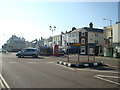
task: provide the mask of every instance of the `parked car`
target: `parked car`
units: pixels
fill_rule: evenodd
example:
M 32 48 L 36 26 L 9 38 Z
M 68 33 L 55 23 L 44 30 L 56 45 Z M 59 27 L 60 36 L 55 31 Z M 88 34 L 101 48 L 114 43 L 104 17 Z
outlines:
M 65 56 L 63 55 L 67 54 L 65 50 L 59 50 L 58 52 L 60 56 Z
M 36 57 L 37 58 L 40 54 L 40 50 L 39 50 L 35 48 L 28 48 L 23 50 L 22 50 L 18 52 L 17 52 L 16 56 L 18 56 L 20 58 L 25 56 L 29 56 Z

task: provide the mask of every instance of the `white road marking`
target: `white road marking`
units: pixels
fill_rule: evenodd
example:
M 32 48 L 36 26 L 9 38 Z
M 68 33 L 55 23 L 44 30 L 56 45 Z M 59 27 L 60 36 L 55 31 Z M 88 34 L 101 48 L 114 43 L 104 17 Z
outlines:
M 118 66 L 114 66 L 109 64 L 105 64 L 107 65 L 115 68 L 118 68 Z
M 56 64 L 56 65 L 66 68 L 72 70 L 76 70 L 74 69 L 63 65 L 57 64 Z
M 44 62 L 47 63 L 56 63 L 54 62 Z
M 120 78 L 120 77 L 116 76 L 112 76 L 100 75 L 96 75 L 100 77 L 104 77 L 115 78 Z
M 114 71 L 104 71 L 96 70 L 84 69 L 77 69 L 75 70 L 84 71 L 88 71 L 99 72 L 112 73 L 120 73 L 120 72 Z
M 103 76 L 101 78 L 100 75 L 97 75 L 93 77 L 97 78 L 108 82 L 115 84 L 120 85 L 120 83 L 106 79 L 102 78 Z M 110 77 L 115 78 L 115 76 L 112 77 L 113 76 L 109 76 Z M 103 75 L 105 76 L 104 77 L 109 77 L 107 76 Z
M 1 78 L 0 80 L 0 85 L 3 87 L 0 89 L 5 88 L 3 84 Z
M 12 64 L 13 63 L 17 63 L 19 62 L 14 62 L 10 61 L 12 62 L 8 62 Z
M 26 62 L 29 64 L 37 64 L 37 62 Z
M 10 54 L 16 55 L 16 53 L 12 53 Z
M 1 82 L 4 82 L 2 83 L 3 89 L 4 87 L 8 88 L 10 90 L 11 90 L 10 87 L 7 82 L 5 81 L 5 79 L 2 77 L 2 75 L 0 74 L 0 79 L 1 79 Z M 3 84 L 4 83 L 4 85 Z M 5 85 L 5 86 L 4 86 Z

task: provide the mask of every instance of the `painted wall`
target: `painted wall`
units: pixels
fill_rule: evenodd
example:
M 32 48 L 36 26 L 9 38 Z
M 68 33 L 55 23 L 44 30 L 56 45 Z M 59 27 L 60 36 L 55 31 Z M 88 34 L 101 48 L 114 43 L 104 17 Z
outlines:
M 113 43 L 117 43 L 120 42 L 120 23 L 112 25 L 113 33 Z
M 95 43 L 95 40 L 98 41 L 98 45 L 104 45 L 104 38 L 103 33 L 95 32 L 88 32 L 88 43 Z

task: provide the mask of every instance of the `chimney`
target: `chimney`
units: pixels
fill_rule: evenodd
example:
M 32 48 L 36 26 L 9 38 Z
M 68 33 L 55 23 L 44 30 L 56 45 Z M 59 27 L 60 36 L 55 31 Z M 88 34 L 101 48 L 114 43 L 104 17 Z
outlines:
M 93 31 L 93 23 L 91 21 L 89 25 L 91 31 L 92 29 Z
M 72 27 L 72 31 L 76 30 L 76 28 L 74 27 Z

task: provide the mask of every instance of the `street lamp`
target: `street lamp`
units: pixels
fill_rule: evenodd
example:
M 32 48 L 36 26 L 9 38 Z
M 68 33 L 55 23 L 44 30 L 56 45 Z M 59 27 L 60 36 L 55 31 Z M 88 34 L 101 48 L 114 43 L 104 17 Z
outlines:
M 55 25 L 53 29 L 51 25 L 50 27 L 49 27 L 52 32 L 52 38 L 53 36 L 53 31 L 55 31 L 56 27 Z
M 52 38 L 53 40 L 53 31 L 55 31 L 56 27 L 55 25 L 53 29 L 51 25 L 50 27 L 49 27 L 52 32 Z M 53 41 L 52 40 L 52 45 L 53 45 Z
M 112 20 L 108 19 L 103 18 L 105 19 L 102 20 L 106 20 L 110 21 L 110 25 L 112 25 Z
M 55 31 L 56 27 L 55 25 L 52 29 L 52 26 L 49 27 L 52 32 L 52 40 L 53 38 L 53 31 Z M 53 39 L 52 41 L 52 47 L 53 45 Z M 54 48 L 53 51 L 54 53 Z

